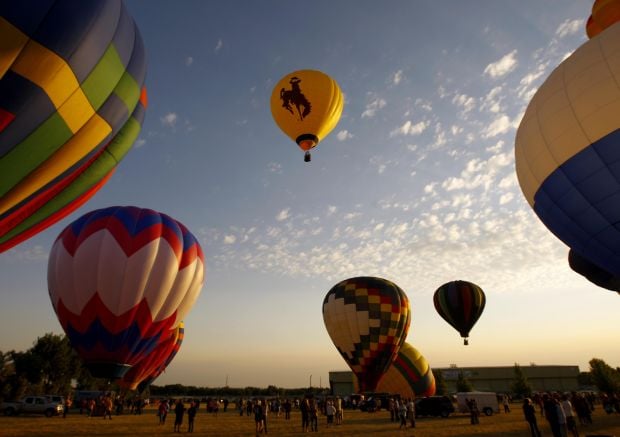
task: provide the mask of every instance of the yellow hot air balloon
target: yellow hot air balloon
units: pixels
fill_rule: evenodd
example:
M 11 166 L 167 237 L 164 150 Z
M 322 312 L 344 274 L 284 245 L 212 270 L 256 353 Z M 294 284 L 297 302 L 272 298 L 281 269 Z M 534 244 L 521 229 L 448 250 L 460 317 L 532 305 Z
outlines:
M 272 115 L 276 123 L 285 134 L 298 144 L 305 153 L 304 161 L 309 162 L 311 158 L 310 151 L 314 147 L 331 132 L 338 122 L 343 111 L 344 99 L 341 91 L 336 81 L 324 73 L 316 70 L 301 70 L 286 74 L 276 85 L 272 93 L 270 102 Z

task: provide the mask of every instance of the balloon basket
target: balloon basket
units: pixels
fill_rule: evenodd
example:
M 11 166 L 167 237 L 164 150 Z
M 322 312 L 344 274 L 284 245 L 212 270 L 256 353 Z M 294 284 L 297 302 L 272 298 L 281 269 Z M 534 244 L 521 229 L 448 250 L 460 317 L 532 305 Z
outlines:
M 309 151 L 306 151 L 304 155 L 304 162 L 310 162 L 311 160 L 311 155 Z
M 464 345 L 467 346 L 469 344 L 468 339 L 464 339 Z

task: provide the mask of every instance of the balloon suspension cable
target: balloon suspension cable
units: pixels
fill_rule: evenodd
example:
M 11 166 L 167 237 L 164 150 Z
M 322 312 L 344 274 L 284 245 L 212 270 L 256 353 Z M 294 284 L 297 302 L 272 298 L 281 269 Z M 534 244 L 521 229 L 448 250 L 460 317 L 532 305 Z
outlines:
M 311 155 L 309 151 L 306 151 L 304 155 L 304 162 L 310 162 L 311 160 Z

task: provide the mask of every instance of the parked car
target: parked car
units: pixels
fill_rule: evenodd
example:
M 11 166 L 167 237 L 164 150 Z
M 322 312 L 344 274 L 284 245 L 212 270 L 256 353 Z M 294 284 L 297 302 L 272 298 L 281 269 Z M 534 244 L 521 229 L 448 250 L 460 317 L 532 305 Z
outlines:
M 447 417 L 452 413 L 454 413 L 455 409 L 451 400 L 446 396 L 431 396 L 428 397 L 416 399 L 415 404 L 415 413 L 416 417 L 425 416 L 436 416 Z
M 0 403 L 0 408 L 6 416 L 11 416 L 21 414 L 43 414 L 48 417 L 62 414 L 64 410 L 64 407 L 62 403 L 56 402 L 46 396 L 27 396 L 18 401 Z

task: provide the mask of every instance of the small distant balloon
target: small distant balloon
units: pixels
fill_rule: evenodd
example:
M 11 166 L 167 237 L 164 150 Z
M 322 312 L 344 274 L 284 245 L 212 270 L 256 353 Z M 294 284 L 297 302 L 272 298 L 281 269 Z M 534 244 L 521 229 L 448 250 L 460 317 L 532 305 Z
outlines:
M 340 282 L 330 289 L 323 302 L 323 316 L 326 328 L 334 344 L 358 379 L 360 392 L 374 391 L 380 379 L 395 359 L 407 335 L 411 319 L 409 301 L 403 290 L 391 281 L 375 277 L 354 277 Z
M 437 289 L 434 294 L 433 300 L 435 308 L 441 317 L 460 333 L 461 337 L 464 338 L 464 345 L 468 344 L 469 333 L 481 315 L 485 307 L 486 302 L 486 298 L 482 289 L 477 285 L 467 281 L 457 280 L 443 284 Z
M 305 152 L 304 161 L 310 161 L 310 150 L 317 146 L 333 129 L 337 124 L 343 111 L 344 99 L 341 91 L 336 81 L 321 71 L 313 70 L 300 70 L 288 74 L 281 79 L 275 86 L 272 93 L 270 103 L 272 115 L 276 123 L 284 133 L 292 139 Z

